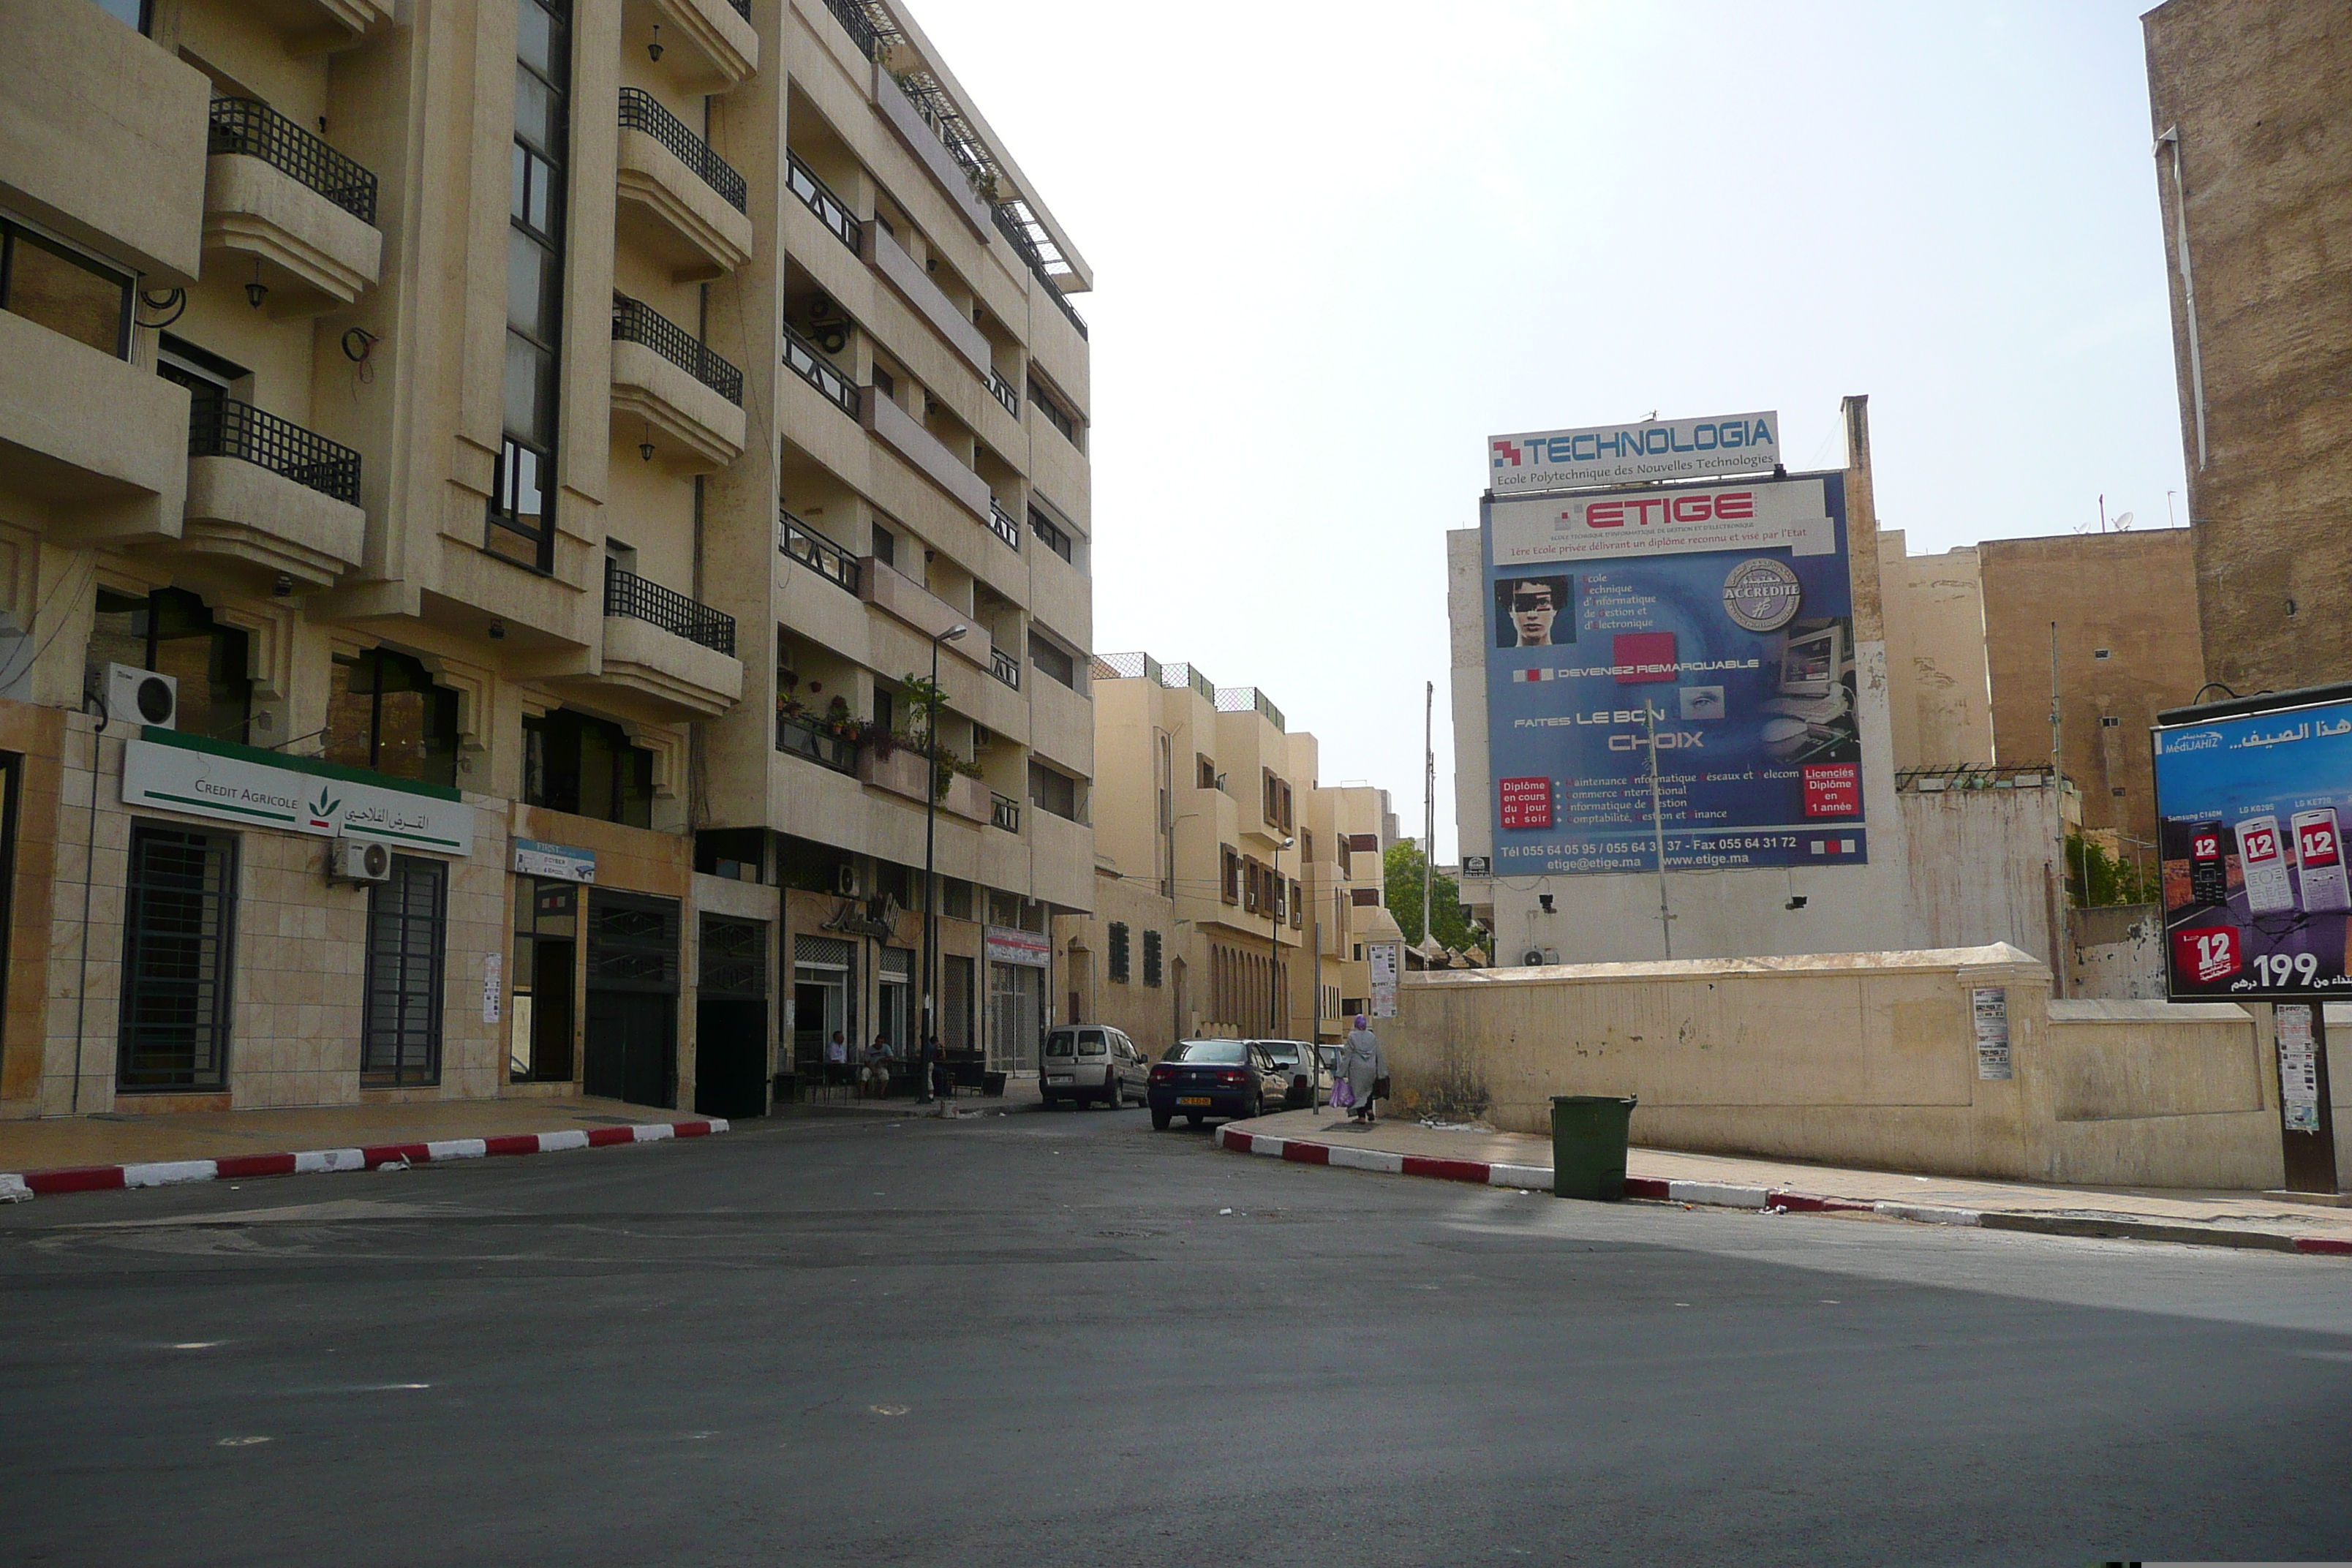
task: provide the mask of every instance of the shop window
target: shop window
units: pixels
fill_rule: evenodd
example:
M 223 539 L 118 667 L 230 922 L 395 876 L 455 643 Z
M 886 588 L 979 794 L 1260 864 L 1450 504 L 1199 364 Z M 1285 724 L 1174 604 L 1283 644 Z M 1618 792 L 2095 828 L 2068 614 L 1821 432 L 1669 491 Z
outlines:
M 235 836 L 136 822 L 131 830 L 126 887 L 118 1083 L 125 1090 L 215 1089 L 226 1087 L 236 861 Z
M 457 695 L 436 684 L 419 660 L 386 649 L 371 649 L 355 657 L 334 658 L 322 757 L 327 761 L 450 787 L 457 784 Z
M 178 693 L 177 730 L 240 744 L 248 739 L 253 684 L 247 674 L 248 641 L 246 632 L 218 623 L 198 595 L 176 589 L 159 589 L 141 598 L 100 588 L 85 669 L 85 688 L 102 696 L 106 692 L 106 666 L 118 662 L 176 678 Z
M 442 981 L 446 949 L 446 864 L 437 860 L 394 855 L 390 880 L 370 889 L 362 1031 L 362 1080 L 369 1087 L 403 1087 L 436 1084 L 439 1081 Z
M 129 358 L 132 274 L 101 262 L 74 247 L 0 217 L 0 308 L 118 359 Z
M 652 752 L 631 745 L 620 726 L 562 709 L 541 717 L 524 719 L 524 800 L 529 805 L 638 827 L 651 826 Z

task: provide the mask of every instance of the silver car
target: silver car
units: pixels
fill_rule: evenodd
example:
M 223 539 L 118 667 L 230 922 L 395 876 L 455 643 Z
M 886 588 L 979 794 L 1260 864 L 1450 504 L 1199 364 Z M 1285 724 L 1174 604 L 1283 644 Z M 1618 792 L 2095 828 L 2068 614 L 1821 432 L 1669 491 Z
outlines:
M 1255 1042 L 1266 1050 L 1286 1080 L 1285 1108 L 1298 1109 L 1328 1100 L 1332 1080 L 1319 1052 L 1300 1040 L 1264 1039 Z M 1302 1064 L 1312 1058 L 1316 1063 L 1311 1083 L 1308 1068 Z
M 1150 1067 L 1144 1054 L 1122 1031 L 1108 1026 L 1060 1026 L 1049 1031 L 1045 1043 L 1041 1099 L 1048 1108 L 1066 1101 L 1076 1106 L 1097 1101 L 1115 1110 L 1145 1098 Z

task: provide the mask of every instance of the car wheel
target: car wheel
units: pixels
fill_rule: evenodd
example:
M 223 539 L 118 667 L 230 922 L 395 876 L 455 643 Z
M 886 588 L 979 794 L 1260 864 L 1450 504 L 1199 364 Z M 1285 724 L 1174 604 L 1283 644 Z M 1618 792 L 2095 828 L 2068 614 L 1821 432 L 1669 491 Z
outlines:
M 1155 1131 L 1166 1131 L 1172 1121 L 1172 1113 L 1154 1109 L 1151 1113 L 1152 1125 Z
M 1116 1111 L 1124 1108 L 1123 1086 L 1115 1072 L 1108 1083 L 1102 1100 L 1108 1110 Z

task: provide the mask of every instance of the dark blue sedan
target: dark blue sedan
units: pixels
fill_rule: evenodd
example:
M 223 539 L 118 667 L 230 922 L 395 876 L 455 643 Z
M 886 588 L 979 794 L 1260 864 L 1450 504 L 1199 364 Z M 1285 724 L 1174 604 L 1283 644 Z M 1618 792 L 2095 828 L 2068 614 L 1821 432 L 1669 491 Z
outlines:
M 1154 1128 L 1165 1130 L 1174 1116 L 1182 1115 L 1194 1126 L 1209 1116 L 1238 1121 L 1263 1115 L 1269 1099 L 1278 1102 L 1288 1088 L 1281 1070 L 1260 1044 L 1237 1040 L 1198 1039 L 1178 1042 L 1150 1071 L 1147 1094 Z

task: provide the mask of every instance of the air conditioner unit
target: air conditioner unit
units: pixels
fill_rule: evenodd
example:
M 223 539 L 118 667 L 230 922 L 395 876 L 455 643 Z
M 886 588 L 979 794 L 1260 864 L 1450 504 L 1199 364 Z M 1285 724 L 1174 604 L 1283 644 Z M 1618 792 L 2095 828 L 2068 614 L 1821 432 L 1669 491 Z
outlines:
M 858 879 L 856 865 L 845 862 L 836 868 L 836 890 L 841 896 L 855 897 L 858 890 Z
M 106 702 L 110 724 L 138 724 L 168 729 L 176 728 L 176 678 L 119 663 L 109 664 Z
M 380 842 L 338 837 L 331 847 L 331 879 L 357 883 L 387 883 L 391 874 L 391 850 Z
M 1530 948 L 1523 952 L 1520 963 L 1525 966 L 1533 967 L 1541 965 L 1546 962 L 1543 949 Z
M 810 311 L 810 335 L 826 354 L 841 353 L 848 345 L 851 324 L 835 302 L 826 296 L 819 293 L 813 300 Z

